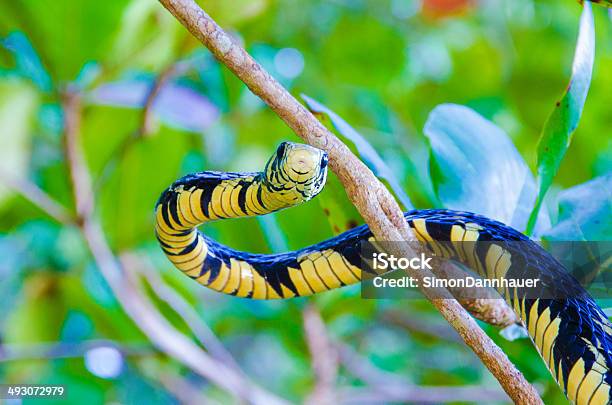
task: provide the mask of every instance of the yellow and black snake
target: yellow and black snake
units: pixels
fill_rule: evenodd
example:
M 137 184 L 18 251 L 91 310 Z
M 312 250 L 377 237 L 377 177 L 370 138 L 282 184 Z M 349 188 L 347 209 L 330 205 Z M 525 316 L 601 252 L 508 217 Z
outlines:
M 177 268 L 204 286 L 223 293 L 255 299 L 278 299 L 309 295 L 360 282 L 362 271 L 372 271 L 361 267 L 360 242 L 372 239 L 372 234 L 365 224 L 326 241 L 297 251 L 278 254 L 256 254 L 238 251 L 218 243 L 199 232 L 196 227 L 211 220 L 261 215 L 307 201 L 319 193 L 325 184 L 327 169 L 327 154 L 311 146 L 283 142 L 267 163 L 263 172 L 248 173 L 201 172 L 182 177 L 163 192 L 156 206 L 156 234 L 163 251 Z M 572 291 L 566 299 L 528 298 L 520 288 L 502 291 L 504 297 L 522 320 L 531 338 L 552 374 L 568 398 L 576 404 L 610 404 L 612 380 L 612 326 L 607 317 L 583 288 L 558 262 L 538 245 L 517 231 L 500 223 L 475 214 L 445 210 L 418 210 L 405 213 L 406 221 L 422 242 L 443 241 L 488 241 L 487 251 L 472 256 L 472 260 L 461 260 L 467 256 L 450 248 L 442 250 L 446 257 L 464 262 L 484 277 L 495 277 L 506 274 L 519 267 L 529 266 L 536 267 L 548 289 L 561 288 Z M 523 241 L 520 251 L 514 244 L 503 244 L 508 241 Z

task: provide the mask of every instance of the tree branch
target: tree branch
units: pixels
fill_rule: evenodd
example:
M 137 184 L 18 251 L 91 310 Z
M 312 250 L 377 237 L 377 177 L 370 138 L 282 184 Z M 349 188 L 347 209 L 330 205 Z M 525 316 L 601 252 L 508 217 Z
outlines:
M 226 33 L 192 0 L 160 0 L 161 4 L 167 9 L 226 66 L 258 96 L 299 136 L 308 143 L 327 152 L 330 159 L 330 167 L 342 182 L 348 196 L 368 225 L 378 241 L 410 241 L 416 239 L 409 229 L 397 203 L 386 188 L 380 183 L 369 169 L 336 137 L 332 134 L 303 106 L 258 64 L 249 54 Z M 542 403 L 536 391 L 503 353 L 460 305 L 457 301 L 437 299 L 431 289 L 421 289 L 424 293 L 478 356 L 497 379 L 508 394 L 516 403 L 527 404 Z M 408 246 L 398 252 L 398 257 L 410 257 L 414 254 Z M 415 272 L 414 276 L 421 278 L 426 275 L 434 276 L 429 271 Z
M 175 64 L 171 64 L 163 69 L 156 78 L 154 82 L 148 90 L 143 107 L 140 127 L 137 132 L 139 137 L 149 137 L 153 130 L 153 106 L 161 90 L 173 76 L 177 69 Z

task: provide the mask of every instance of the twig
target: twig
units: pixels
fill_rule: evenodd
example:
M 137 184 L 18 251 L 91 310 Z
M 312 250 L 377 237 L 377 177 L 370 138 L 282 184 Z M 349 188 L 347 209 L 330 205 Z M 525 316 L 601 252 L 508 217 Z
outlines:
M 308 404 L 332 404 L 336 402 L 334 388 L 338 370 L 338 357 L 334 347 L 330 341 L 325 325 L 318 310 L 312 305 L 308 305 L 303 312 L 303 322 L 306 339 L 309 349 L 312 361 L 311 362 L 315 377 L 315 385 L 306 402 Z
M 66 150 L 73 187 L 78 214 L 81 219 L 80 228 L 101 273 L 125 311 L 155 346 L 165 353 L 233 395 L 256 404 L 281 404 L 285 401 L 265 391 L 243 377 L 232 369 L 213 359 L 187 337 L 174 328 L 167 320 L 160 315 L 151 301 L 138 288 L 122 269 L 113 254 L 97 219 L 93 215 L 93 200 L 91 192 L 91 181 L 79 143 L 80 129 L 79 125 L 81 104 L 78 94 L 67 92 L 64 98 L 64 114 L 66 122 Z
M 76 222 L 74 216 L 65 208 L 37 186 L 30 182 L 21 180 L 15 177 L 10 175 L 2 170 L 0 170 L 0 182 L 4 184 L 18 193 L 45 212 L 47 214 L 59 222 L 68 224 Z
M 94 184 L 94 191 L 96 194 L 106 182 L 115 170 L 118 164 L 138 141 L 142 139 L 150 136 L 153 130 L 153 105 L 164 85 L 177 73 L 178 67 L 178 63 L 173 63 L 166 67 L 156 78 L 146 94 L 143 105 L 140 121 L 138 128 L 128 133 L 105 162 L 102 166 L 100 174 Z
M 70 342 L 48 342 L 21 344 L 4 344 L 0 345 L 0 362 L 31 359 L 45 359 L 68 358 L 81 357 L 89 350 L 100 347 L 114 347 L 123 354 L 127 356 L 137 356 L 148 355 L 158 353 L 149 345 L 137 344 L 133 344 L 108 340 L 86 340 L 88 341 Z
M 347 194 L 379 241 L 411 241 L 416 239 L 409 229 L 397 203 L 386 188 L 380 183 L 369 169 L 336 137 L 332 134 L 303 106 L 258 64 L 249 54 L 226 33 L 192 0 L 160 0 L 161 4 L 167 9 L 226 66 L 274 111 L 294 132 L 308 143 L 325 151 L 329 154 L 331 168 L 342 182 Z M 479 357 L 514 401 L 520 404 L 537 404 L 542 402 L 536 391 L 503 353 L 460 305 L 457 301 L 437 299 L 432 290 L 423 288 L 422 291 Z M 396 252 L 398 257 L 411 257 L 415 254 L 408 246 Z M 432 276 L 431 272 L 413 271 L 416 277 Z
M 165 85 L 174 75 L 176 71 L 176 64 L 171 64 L 163 70 L 156 78 L 146 95 L 141 117 L 141 123 L 138 132 L 138 136 L 142 137 L 146 137 L 150 135 L 152 131 L 153 119 L 153 106 L 161 90 Z
M 142 275 L 158 297 L 167 303 L 185 322 L 193 332 L 195 336 L 202 345 L 213 357 L 227 365 L 232 367 L 237 371 L 241 370 L 232 356 L 219 340 L 214 333 L 185 299 L 173 289 L 169 287 L 159 274 L 155 271 L 147 260 L 135 254 L 130 253 L 120 254 L 120 261 L 126 271 L 136 271 Z

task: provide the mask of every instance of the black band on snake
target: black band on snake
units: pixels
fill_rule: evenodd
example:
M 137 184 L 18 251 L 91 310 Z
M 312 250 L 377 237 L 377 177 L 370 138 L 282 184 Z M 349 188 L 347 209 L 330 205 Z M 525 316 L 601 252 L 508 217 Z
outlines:
M 156 234 L 163 250 L 175 267 L 204 286 L 223 293 L 255 299 L 279 299 L 309 295 L 360 282 L 362 269 L 359 248 L 362 241 L 372 239 L 372 234 L 365 224 L 328 240 L 297 251 L 278 254 L 256 254 L 238 251 L 215 242 L 198 231 L 196 227 L 211 220 L 261 215 L 304 202 L 318 194 L 325 184 L 327 169 L 327 154 L 310 146 L 285 142 L 281 144 L 262 172 L 252 173 L 201 172 L 183 177 L 163 192 L 156 206 Z M 522 320 L 544 361 L 569 400 L 577 404 L 610 404 L 612 380 L 612 327 L 607 317 L 577 281 L 551 256 L 538 245 L 514 229 L 475 214 L 445 210 L 419 210 L 404 213 L 407 222 L 421 241 L 489 241 L 488 259 L 477 258 L 466 264 L 483 276 L 508 272 L 527 257 L 537 257 L 536 267 L 550 279 L 580 292 L 567 299 L 535 299 L 522 296 L 520 290 L 506 290 L 504 298 Z M 495 241 L 524 241 L 520 252 L 511 244 L 501 247 Z M 448 258 L 460 260 L 462 256 L 451 249 L 443 249 Z

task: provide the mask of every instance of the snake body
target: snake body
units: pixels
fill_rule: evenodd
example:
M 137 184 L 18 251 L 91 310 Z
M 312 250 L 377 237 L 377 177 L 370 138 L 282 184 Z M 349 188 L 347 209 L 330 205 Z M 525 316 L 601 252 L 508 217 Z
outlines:
M 374 239 L 368 227 L 363 225 L 323 242 L 296 251 L 279 254 L 257 254 L 238 251 L 214 241 L 197 230 L 197 226 L 212 220 L 262 215 L 309 200 L 323 188 L 326 177 L 327 155 L 323 152 L 310 146 L 285 142 L 280 145 L 261 173 L 201 172 L 182 177 L 163 192 L 156 206 L 156 235 L 163 250 L 173 265 L 190 277 L 209 288 L 226 294 L 255 299 L 279 299 L 309 295 L 361 282 L 363 272 L 372 271 L 363 266 L 359 252 L 361 243 Z M 583 288 L 558 262 L 538 245 L 519 232 L 500 223 L 472 213 L 433 209 L 405 212 L 405 219 L 420 240 L 435 248 L 435 241 L 450 241 L 438 253 L 447 258 L 458 260 L 488 278 L 520 273 L 526 268 L 538 270 L 545 288 L 554 293 L 561 290 L 567 294 L 567 299 L 527 297 L 521 288 L 499 291 L 525 325 L 530 337 L 553 376 L 569 400 L 577 404 L 611 404 L 612 368 L 612 326 L 607 317 Z M 465 241 L 487 241 L 486 247 L 468 253 L 451 243 Z

